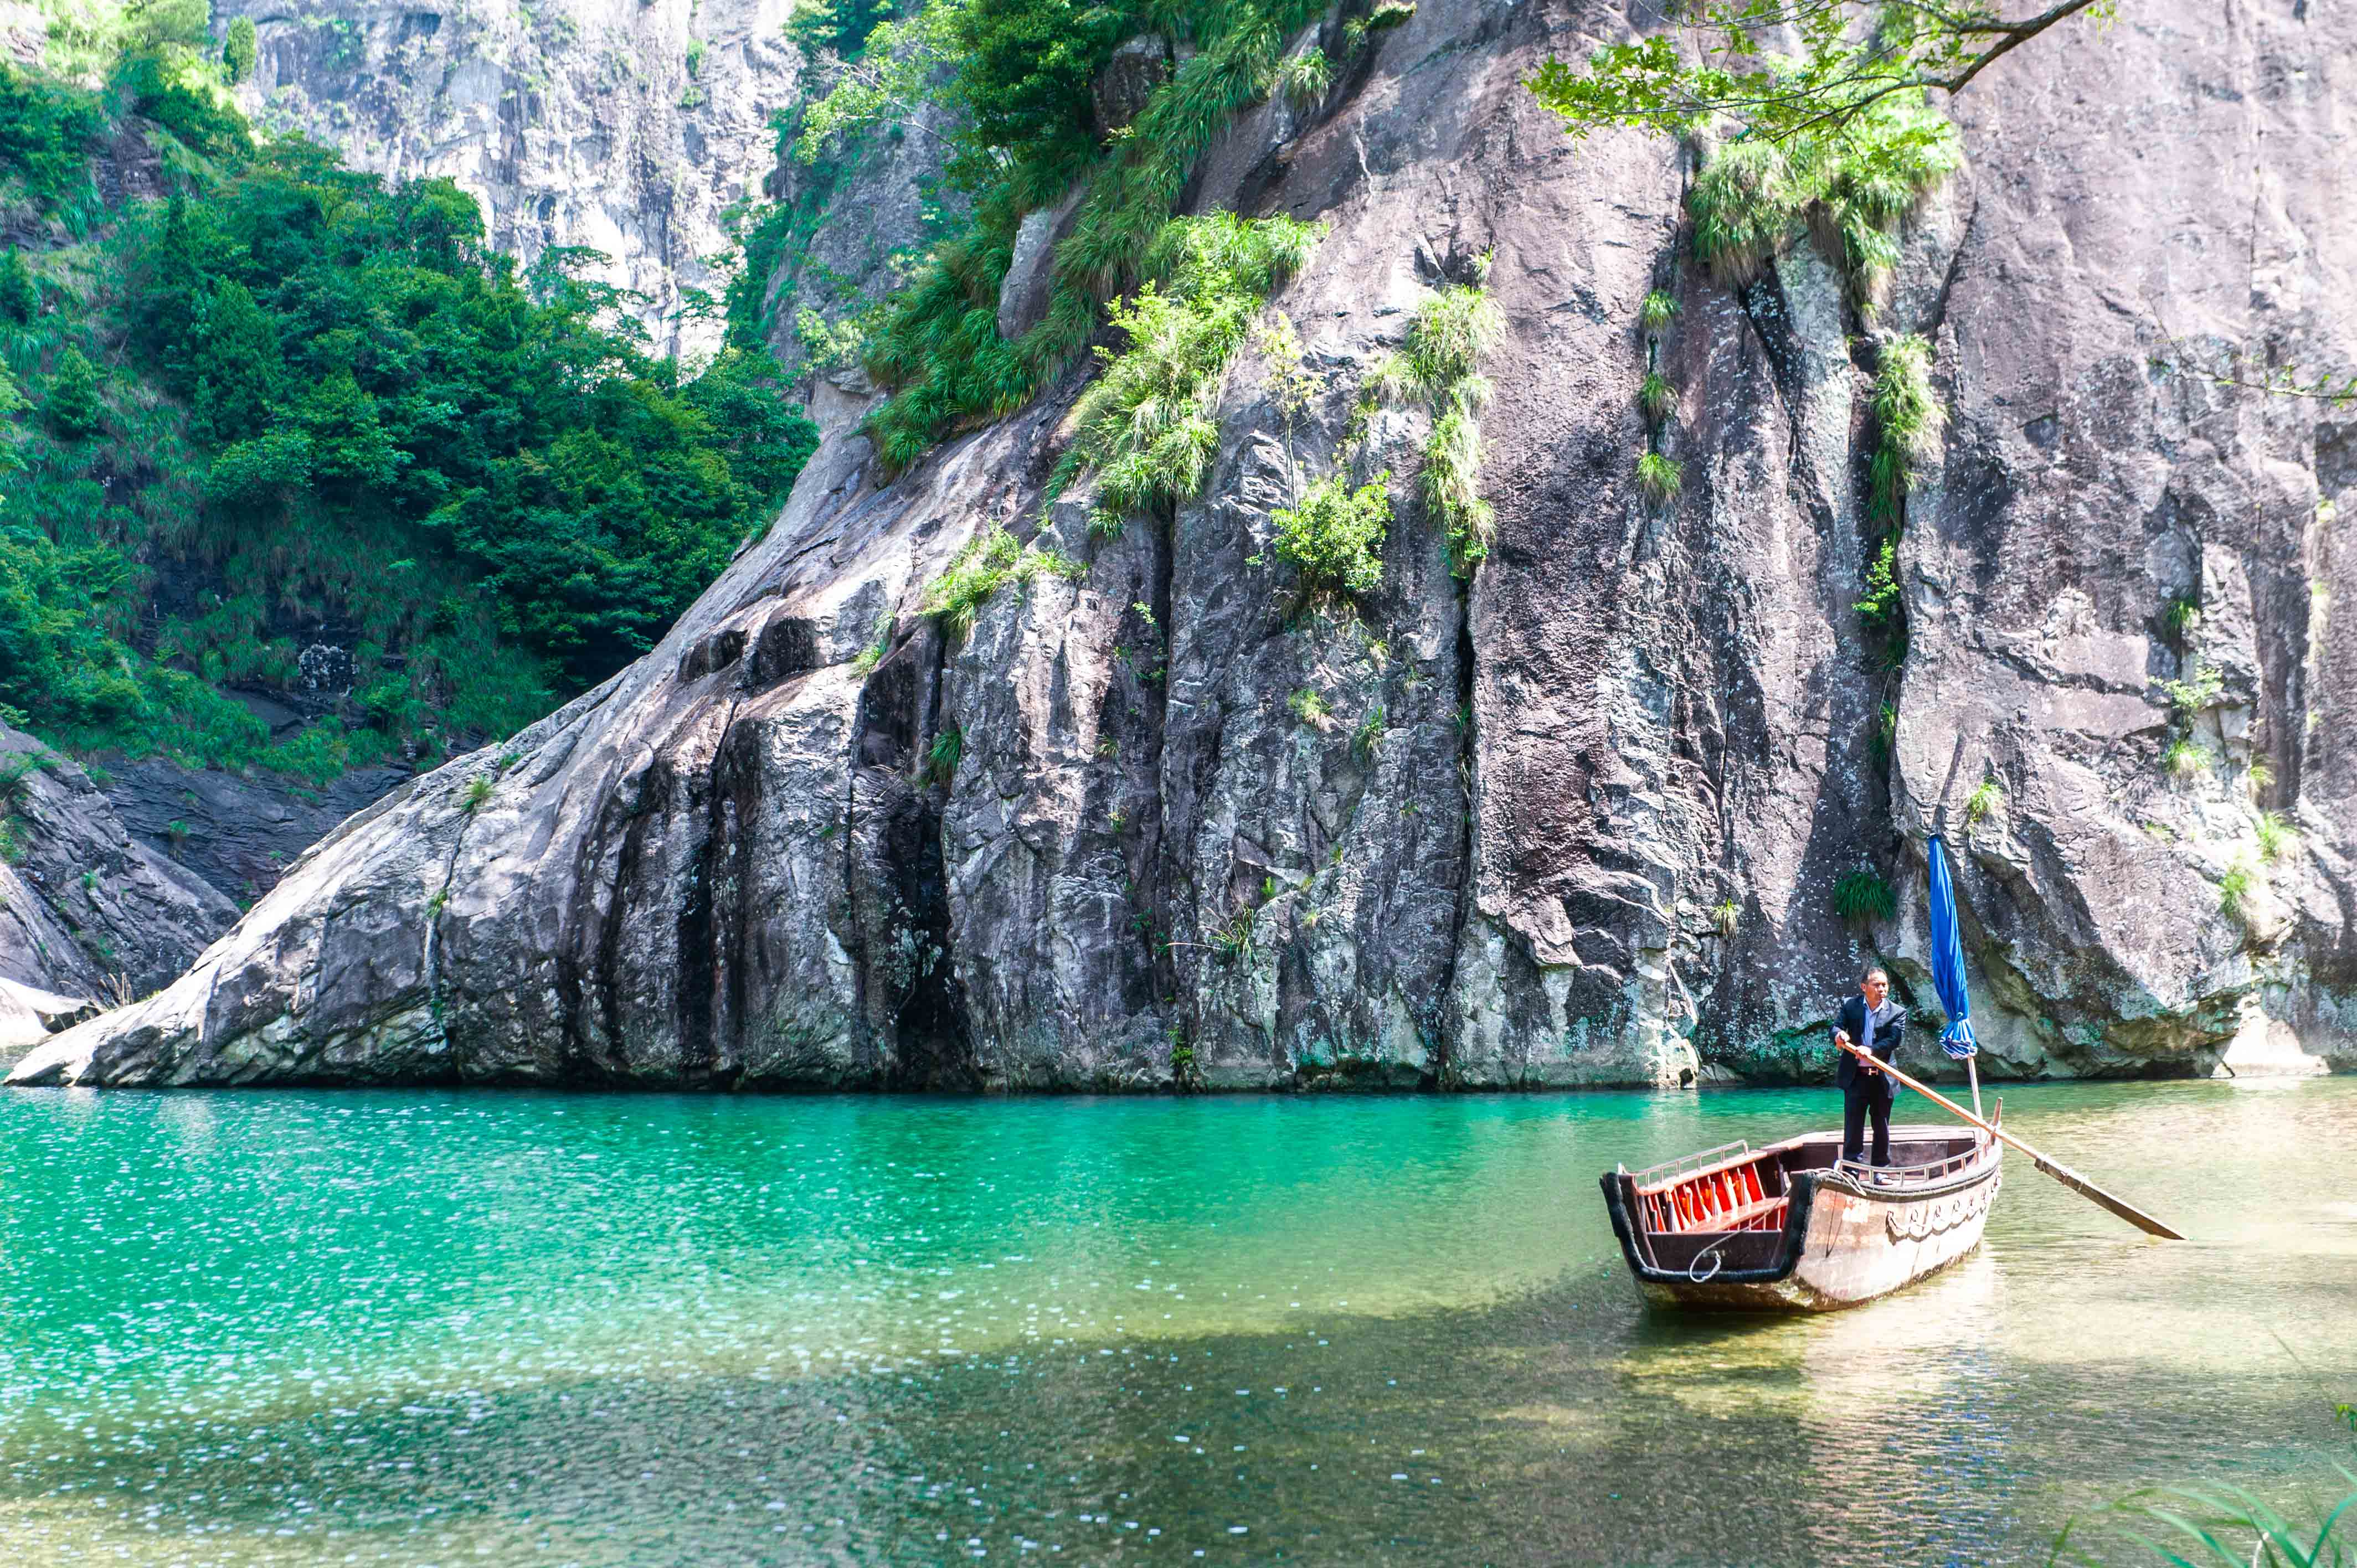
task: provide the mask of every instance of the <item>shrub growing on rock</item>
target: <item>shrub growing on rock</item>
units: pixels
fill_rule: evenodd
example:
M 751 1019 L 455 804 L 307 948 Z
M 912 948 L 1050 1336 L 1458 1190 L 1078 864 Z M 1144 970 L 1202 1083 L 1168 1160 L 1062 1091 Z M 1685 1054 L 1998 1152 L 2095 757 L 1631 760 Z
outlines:
M 1380 584 L 1383 569 L 1382 550 L 1393 515 L 1388 492 L 1389 473 L 1386 469 L 1353 490 L 1340 473 L 1330 473 L 1313 484 L 1296 507 L 1278 509 L 1273 515 L 1276 553 L 1298 568 L 1306 584 L 1317 589 L 1361 595 L 1371 591 Z

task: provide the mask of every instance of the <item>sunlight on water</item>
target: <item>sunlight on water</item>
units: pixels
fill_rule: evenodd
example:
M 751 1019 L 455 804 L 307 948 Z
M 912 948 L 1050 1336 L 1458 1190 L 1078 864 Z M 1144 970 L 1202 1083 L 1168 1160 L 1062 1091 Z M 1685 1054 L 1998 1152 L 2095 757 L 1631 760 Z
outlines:
M 2067 1513 L 2147 1480 L 2233 1479 L 2298 1498 L 2330 1476 L 2330 1398 L 2357 1398 L 2357 1081 L 2059 1086 L 2007 1090 L 2009 1125 L 2190 1231 L 2191 1245 L 2150 1243 L 2016 1160 L 1980 1253 L 1888 1303 L 1824 1319 L 1702 1322 L 1641 1313 L 1602 1215 L 1597 1173 L 1828 1121 L 1830 1094 L 983 1101 L 368 1093 L 0 1097 L 0 1562 L 188 1563 L 1095 1561 L 1932 1563 L 2037 1560 Z

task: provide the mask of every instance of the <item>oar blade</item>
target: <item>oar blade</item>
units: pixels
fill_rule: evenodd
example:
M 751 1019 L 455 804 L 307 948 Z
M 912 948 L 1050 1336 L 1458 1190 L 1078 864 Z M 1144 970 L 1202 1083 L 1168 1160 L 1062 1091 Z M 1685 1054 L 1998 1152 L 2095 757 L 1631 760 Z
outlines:
M 2042 1167 L 2050 1175 L 2120 1218 L 2158 1238 L 2182 1240 L 2188 1239 L 2160 1221 L 2067 1169 L 2049 1163 Z

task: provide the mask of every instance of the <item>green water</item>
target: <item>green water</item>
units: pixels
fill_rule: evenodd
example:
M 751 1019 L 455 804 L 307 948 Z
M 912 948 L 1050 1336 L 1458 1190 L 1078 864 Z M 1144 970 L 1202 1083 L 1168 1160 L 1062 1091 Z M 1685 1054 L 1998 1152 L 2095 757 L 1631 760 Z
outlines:
M 2328 1395 L 2357 1399 L 2357 1079 L 2303 1083 L 2060 1086 L 2007 1091 L 2008 1122 L 2193 1234 L 2187 1246 L 2149 1242 L 2016 1163 L 1978 1255 L 1887 1303 L 1824 1319 L 1696 1322 L 1642 1314 L 1609 1238 L 1595 1176 L 1740 1136 L 1765 1140 L 1829 1118 L 1830 1094 L 987 1101 L 377 1094 L 0 1095 L 0 1563 L 917 1563 L 944 1562 L 1979 1563 L 2037 1561 L 2068 1513 L 2149 1480 L 2238 1480 L 2293 1503 L 2322 1495 L 2338 1456 Z

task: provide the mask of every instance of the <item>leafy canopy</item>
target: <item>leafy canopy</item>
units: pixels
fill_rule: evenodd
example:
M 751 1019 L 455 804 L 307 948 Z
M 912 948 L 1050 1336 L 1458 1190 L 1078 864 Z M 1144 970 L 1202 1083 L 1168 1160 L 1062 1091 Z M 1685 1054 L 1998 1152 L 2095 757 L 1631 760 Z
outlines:
M 261 763 L 319 779 L 412 739 L 425 749 L 519 726 L 647 649 L 780 501 L 815 443 L 815 429 L 780 396 L 767 353 L 732 347 L 694 378 L 648 352 L 627 295 L 592 280 L 590 252 L 553 252 L 526 275 L 489 248 L 476 203 L 447 180 L 387 187 L 297 138 L 256 147 L 219 84 L 220 64 L 179 38 L 204 24 L 203 5 L 159 4 L 124 14 L 115 36 L 150 38 L 114 58 L 104 95 L 0 67 L 0 168 L 25 206 L 98 201 L 88 160 L 117 122 L 164 150 L 167 199 L 114 209 L 92 241 L 0 259 L 0 714 L 65 746 L 171 752 L 201 763 Z M 278 741 L 221 686 L 317 693 L 301 650 L 318 640 L 349 654 L 350 691 L 295 741 Z
M 1796 137 L 1837 137 L 1848 124 L 1891 97 L 1919 101 L 1926 89 L 1958 93 L 1992 62 L 2082 10 L 2108 19 L 2116 0 L 2063 0 L 2044 10 L 2012 20 L 1980 0 L 1950 6 L 1917 5 L 1909 0 L 1701 0 L 1684 36 L 1663 33 L 1606 47 L 1592 55 L 1584 72 L 1551 56 L 1527 83 L 1576 136 L 1600 126 L 1621 126 L 1678 136 L 1731 123 L 1738 135 L 1786 144 Z M 1761 47 L 1768 38 L 1798 42 L 1793 54 L 1770 57 Z

